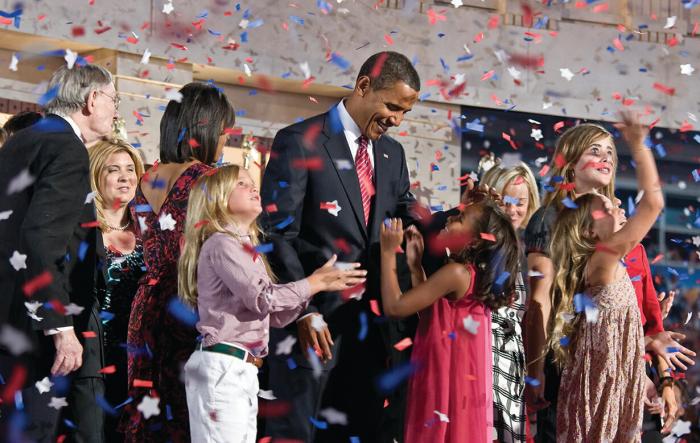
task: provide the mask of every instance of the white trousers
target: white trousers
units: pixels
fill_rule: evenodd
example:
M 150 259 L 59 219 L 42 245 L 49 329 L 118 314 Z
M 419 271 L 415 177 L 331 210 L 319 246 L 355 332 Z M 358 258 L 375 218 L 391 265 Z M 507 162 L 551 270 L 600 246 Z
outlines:
M 232 443 L 255 443 L 257 428 L 256 418 L 258 409 L 257 395 L 259 388 L 257 374 L 258 370 L 254 365 L 229 355 L 207 351 L 195 350 L 184 367 L 186 392 L 192 442 L 203 443 L 223 442 Z

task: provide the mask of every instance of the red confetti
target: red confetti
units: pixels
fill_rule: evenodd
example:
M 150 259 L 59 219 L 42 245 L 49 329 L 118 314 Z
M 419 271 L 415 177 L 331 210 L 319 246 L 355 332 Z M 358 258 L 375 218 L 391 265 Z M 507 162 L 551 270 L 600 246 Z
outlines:
M 485 240 L 495 242 L 496 240 L 494 235 L 490 233 L 480 233 L 480 237 Z
M 593 12 L 595 13 L 599 13 L 608 11 L 609 6 L 608 3 L 603 3 L 601 4 L 595 5 L 592 9 Z
M 230 135 L 241 135 L 243 131 L 243 128 L 225 128 L 224 131 L 225 134 Z
M 613 43 L 614 47 L 620 51 L 624 51 L 625 48 L 619 38 L 615 38 L 613 41 Z
M 177 49 L 184 50 L 182 51 L 186 51 L 189 49 L 185 46 L 177 43 L 171 43 L 171 46 Z
M 484 81 L 490 79 L 495 74 L 495 70 L 491 70 L 482 75 L 481 80 L 482 81 Z
M 152 278 L 150 278 L 147 283 L 147 285 L 152 286 L 156 285 L 158 283 L 158 279 Z
M 493 29 L 499 27 L 500 17 L 499 15 L 492 15 L 489 19 L 487 25 L 488 29 Z
M 601 210 L 593 210 L 591 214 L 594 220 L 596 220 L 604 218 L 608 215 L 607 214 L 605 211 Z
M 547 165 L 545 164 L 541 169 L 539 172 L 539 176 L 542 177 L 544 177 L 549 171 L 549 165 Z
M 658 90 L 667 95 L 671 96 L 675 95 L 675 88 L 672 88 L 657 82 L 653 84 L 653 88 Z
M 400 351 L 402 351 L 406 349 L 411 346 L 412 346 L 412 341 L 410 337 L 406 337 L 394 344 L 394 348 Z
M 553 128 L 555 132 L 558 132 L 564 127 L 565 123 L 564 121 L 559 121 L 553 125 Z
M 319 170 L 323 169 L 323 162 L 321 157 L 311 157 L 313 158 L 301 159 L 294 159 L 292 162 L 292 167 L 298 169 Z
M 268 213 L 274 213 L 278 212 L 278 208 L 276 204 L 272 203 L 273 204 L 270 204 L 265 207 L 265 211 Z
M 483 40 L 484 36 L 484 34 L 483 32 L 479 32 L 474 38 L 474 43 L 477 43 Z
M 428 240 L 428 247 L 434 255 L 444 254 L 446 248 L 454 253 L 462 250 L 471 242 L 472 237 L 465 233 L 456 233 L 448 231 L 439 235 L 435 235 Z
M 322 128 L 320 124 L 316 124 L 311 126 L 310 126 L 303 136 L 303 141 L 304 145 L 308 148 L 315 148 L 315 141 L 320 133 Z
M 331 210 L 336 209 L 337 205 L 333 203 L 329 202 L 321 202 L 320 205 L 320 209 L 323 210 Z
M 133 36 L 130 36 L 125 40 L 129 43 L 134 44 L 138 44 L 139 41 L 138 38 L 137 38 Z
M 15 394 L 17 390 L 22 388 L 26 379 L 27 373 L 27 369 L 22 365 L 15 365 L 12 373 L 9 378 L 6 382 L 4 388 L 2 392 L 2 403 L 8 403 L 14 399 Z
M 75 37 L 81 37 L 85 35 L 85 29 L 81 26 L 74 26 L 71 30 L 72 36 Z
M 394 43 L 393 39 L 390 34 L 386 34 L 385 33 L 384 38 L 388 45 L 393 45 Z
M 44 272 L 40 274 L 26 282 L 23 286 L 23 291 L 26 297 L 31 297 L 36 291 L 41 289 L 51 284 L 53 280 L 52 274 L 48 271 L 44 271 Z
M 651 264 L 655 264 L 662 260 L 663 260 L 664 256 L 663 254 L 658 254 L 651 262 Z
M 62 315 L 65 315 L 66 311 L 65 308 L 62 303 L 61 303 L 57 300 L 52 300 L 48 303 L 53 309 L 53 310 Z
M 565 183 L 563 182 L 559 184 L 559 188 L 568 191 L 574 191 L 575 189 L 575 183 Z
M 260 401 L 258 407 L 258 415 L 262 417 L 280 417 L 287 416 L 291 409 L 291 405 L 289 402 L 278 400 L 273 401 Z
M 116 372 L 116 366 L 114 365 L 109 365 L 99 370 L 98 373 L 107 374 L 112 374 Z
M 380 310 L 378 301 L 374 299 L 373 299 L 369 301 L 371 310 L 376 316 L 380 316 L 382 315 Z
M 609 253 L 614 255 L 618 255 L 617 251 L 614 250 L 608 247 L 601 243 L 597 243 L 599 244 L 596 244 L 595 251 L 598 252 L 602 252 Z
M 660 120 L 660 118 L 655 119 L 649 126 L 650 131 L 652 129 L 657 125 Z
M 195 223 L 194 228 L 197 229 L 208 224 L 209 222 L 209 220 L 200 220 Z
M 188 142 L 189 146 L 194 149 L 195 149 L 201 146 L 200 145 L 195 138 L 190 138 Z
M 334 243 L 336 248 L 340 251 L 346 254 L 348 254 L 352 251 L 347 241 L 343 238 L 339 238 L 334 241 Z
M 684 121 L 680 128 L 679 129 L 680 132 L 685 132 L 694 130 L 694 126 L 690 123 L 688 121 Z
M 557 167 L 558 168 L 562 168 L 566 165 L 566 161 L 563 155 L 558 153 L 554 160 L 554 162 Z
M 97 336 L 96 332 L 92 331 L 83 331 L 82 334 L 84 338 L 96 338 Z
M 99 227 L 99 222 L 95 220 L 96 221 L 85 222 L 80 224 L 81 227 L 84 228 L 94 228 Z
M 134 379 L 132 386 L 132 387 L 137 388 L 141 387 L 144 388 L 153 388 L 153 382 L 149 380 Z

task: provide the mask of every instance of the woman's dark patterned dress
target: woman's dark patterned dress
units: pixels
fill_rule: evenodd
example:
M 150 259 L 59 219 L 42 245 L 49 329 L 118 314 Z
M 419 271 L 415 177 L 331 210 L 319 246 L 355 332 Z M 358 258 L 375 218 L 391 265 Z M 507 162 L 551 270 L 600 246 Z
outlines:
M 126 408 L 127 414 L 121 425 L 127 442 L 189 442 L 189 420 L 184 383 L 180 380 L 182 368 L 195 347 L 197 334 L 194 325 L 185 324 L 172 314 L 177 311 L 170 302 L 178 303 L 177 265 L 190 190 L 197 178 L 211 168 L 203 163 L 195 163 L 183 172 L 174 184 L 159 211 L 153 213 L 139 186 L 131 208 L 132 214 L 143 243 L 146 273 L 142 278 L 132 306 L 128 335 L 129 357 L 129 393 L 133 400 Z M 142 179 L 141 186 L 161 186 L 156 179 L 152 178 L 147 183 Z

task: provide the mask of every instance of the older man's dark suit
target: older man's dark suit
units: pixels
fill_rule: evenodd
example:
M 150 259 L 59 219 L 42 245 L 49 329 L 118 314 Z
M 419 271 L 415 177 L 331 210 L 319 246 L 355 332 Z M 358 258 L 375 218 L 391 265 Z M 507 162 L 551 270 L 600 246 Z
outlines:
M 11 210 L 9 218 L 0 222 L 0 324 L 10 326 L 26 335 L 32 346 L 32 351 L 16 357 L 0 347 L 0 370 L 6 381 L 21 367 L 27 370 L 24 395 L 25 411 L 29 417 L 28 436 L 39 441 L 51 441 L 59 420 L 59 411 L 46 407 L 52 397 L 66 397 L 69 406 L 61 411 L 78 428 L 66 431 L 78 441 L 101 441 L 102 411 L 94 404 L 94 395 L 101 395 L 102 336 L 95 293 L 97 228 L 80 225 L 95 221 L 94 204 L 85 201 L 90 191 L 88 154 L 85 146 L 65 120 L 52 114 L 35 125 L 13 135 L 0 150 L 0 212 Z M 69 389 L 61 392 L 59 382 L 50 393 L 39 394 L 34 382 L 48 375 L 56 353 L 52 337 L 44 335 L 44 330 L 72 326 L 84 349 L 82 368 L 70 375 Z M 50 274 L 51 282 L 28 296 L 23 292 L 23 285 L 45 272 Z M 21 191 L 8 194 L 9 183 L 24 171 L 32 177 L 33 182 Z M 26 255 L 26 269 L 15 270 L 8 260 L 15 250 Z M 27 300 L 45 303 L 37 312 L 42 321 L 31 320 L 24 304 Z M 71 303 L 83 307 L 82 313 L 74 316 L 64 315 L 60 308 Z
M 402 217 L 406 223 L 412 221 L 409 210 L 415 199 L 411 194 L 405 154 L 401 144 L 386 135 L 373 143 L 374 171 L 376 193 L 370 215 L 369 226 L 365 226 L 359 182 L 351 153 L 335 108 L 328 112 L 283 129 L 276 135 L 262 185 L 264 214 L 263 224 L 275 249 L 269 256 L 279 280 L 285 282 L 302 279 L 326 262 L 333 252 L 337 254 L 339 261 L 360 262 L 368 272 L 365 293 L 361 300 L 343 301 L 339 293 L 320 293 L 313 298 L 307 312 L 320 312 L 328 323 L 335 342 L 334 359 L 327 365 L 318 381 L 314 380 L 310 366 L 296 344 L 292 356 L 298 368 L 289 369 L 286 355 L 275 356 L 275 345 L 290 334 L 296 335 L 295 323 L 285 330 L 271 330 L 270 386 L 279 399 L 294 401 L 287 420 L 269 420 L 265 435 L 320 441 L 349 441 L 349 436 L 359 436 L 362 442 L 402 440 L 405 384 L 391 394 L 379 392 L 375 385 L 377 375 L 410 359 L 410 349 L 399 353 L 392 346 L 406 336 L 412 337 L 415 331 L 415 317 L 402 321 L 390 321 L 373 314 L 370 301 L 378 301 L 381 307 L 379 264 L 379 235 L 381 222 L 388 217 Z M 332 407 L 347 414 L 349 423 L 345 426 L 331 424 L 327 430 L 315 429 L 309 418 L 324 420 L 316 415 L 323 407 Z M 402 256 L 398 266 L 403 288 L 411 284 Z M 333 202 L 341 207 L 337 216 L 322 207 Z M 389 400 L 389 406 L 384 408 L 385 399 Z

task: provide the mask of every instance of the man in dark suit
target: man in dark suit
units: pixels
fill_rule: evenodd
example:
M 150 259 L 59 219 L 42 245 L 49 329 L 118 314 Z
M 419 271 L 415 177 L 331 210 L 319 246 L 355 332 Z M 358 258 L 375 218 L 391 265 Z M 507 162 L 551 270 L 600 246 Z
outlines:
M 102 375 L 102 337 L 98 304 L 95 293 L 97 236 L 89 177 L 89 160 L 85 144 L 111 133 L 117 110 L 118 98 L 109 71 L 91 64 L 69 68 L 64 66 L 54 73 L 48 85 L 46 117 L 34 125 L 18 132 L 9 139 L 0 151 L 0 212 L 4 214 L 0 230 L 0 320 L 3 335 L 0 346 L 0 372 L 5 380 L 19 380 L 13 387 L 17 392 L 3 392 L 4 414 L 14 414 L 14 418 L 2 417 L 8 432 L 23 432 L 15 424 L 25 422 L 23 437 L 36 441 L 55 442 L 59 423 L 67 425 L 64 432 L 74 441 L 103 442 L 103 411 L 95 398 L 104 395 Z M 19 336 L 29 344 L 23 350 L 12 346 L 8 337 Z M 7 407 L 14 403 L 14 412 Z
M 313 441 L 347 442 L 354 435 L 364 442 L 402 440 L 405 399 L 405 382 L 395 390 L 378 388 L 376 377 L 409 360 L 411 350 L 399 351 L 392 347 L 404 337 L 414 337 L 415 319 L 391 321 L 378 315 L 376 306 L 382 305 L 379 290 L 379 227 L 387 217 L 401 217 L 407 224 L 413 221 L 409 211 L 415 200 L 411 193 L 405 153 L 400 143 L 384 133 L 391 127 L 398 126 L 417 100 L 421 80 L 410 62 L 403 54 L 384 52 L 371 56 L 361 68 L 352 94 L 326 113 L 282 129 L 275 137 L 262 185 L 263 226 L 275 248 L 269 256 L 275 273 L 281 282 L 303 279 L 335 253 L 343 262 L 360 262 L 368 272 L 365 290 L 320 294 L 314 297 L 307 310 L 290 329 L 271 331 L 271 355 L 269 359 L 269 379 L 274 395 L 292 407 L 284 417 L 269 418 L 264 435 Z M 330 423 L 324 431 L 324 408 L 332 408 L 342 413 L 348 425 Z M 297 340 L 290 355 L 275 355 L 277 345 L 291 342 L 290 334 Z M 405 260 L 398 265 L 404 288 L 411 284 Z

